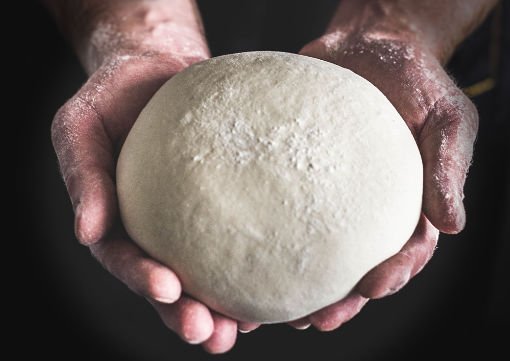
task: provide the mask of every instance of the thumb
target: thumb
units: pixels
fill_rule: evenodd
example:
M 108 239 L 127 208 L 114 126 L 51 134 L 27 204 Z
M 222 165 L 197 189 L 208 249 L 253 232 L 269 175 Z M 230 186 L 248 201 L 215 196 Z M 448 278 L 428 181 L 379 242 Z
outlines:
M 323 36 L 305 45 L 299 52 L 300 55 L 302 55 L 316 58 L 331 62 L 335 62 L 337 57 L 337 53 L 342 43 L 346 39 L 339 33 L 332 33 Z
M 445 233 L 459 233 L 464 227 L 466 218 L 463 203 L 463 188 L 472 157 L 474 144 L 478 127 L 478 116 L 475 105 L 456 87 L 450 93 L 436 101 L 432 110 L 429 114 L 419 138 L 419 145 L 424 165 L 424 188 L 423 209 L 427 217 L 436 228 Z
M 116 213 L 116 199 L 113 178 L 114 168 L 113 147 L 102 123 L 101 117 L 92 105 L 79 96 L 75 96 L 59 110 L 52 124 L 52 140 L 59 162 L 61 170 L 75 213 L 75 233 L 81 244 L 88 245 L 92 244 L 103 238 L 110 228 Z

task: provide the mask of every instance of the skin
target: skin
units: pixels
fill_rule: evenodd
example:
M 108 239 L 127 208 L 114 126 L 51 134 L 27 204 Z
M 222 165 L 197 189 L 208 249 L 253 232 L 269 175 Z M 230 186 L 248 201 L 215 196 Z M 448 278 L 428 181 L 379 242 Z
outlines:
M 191 344 L 201 344 L 209 353 L 224 353 L 234 346 L 238 331 L 248 332 L 257 328 L 257 324 L 236 321 L 216 313 L 201 303 L 183 294 L 178 278 L 172 270 L 150 258 L 127 237 L 119 220 L 114 178 L 116 158 L 126 136 L 141 110 L 157 89 L 172 76 L 195 62 L 210 57 L 197 7 L 193 0 L 44 0 L 62 30 L 68 37 L 89 76 L 88 82 L 57 112 L 52 125 L 52 138 L 62 173 L 75 213 L 75 232 L 78 239 L 108 271 L 151 303 L 167 327 Z M 461 0 L 444 2 L 422 1 L 345 0 L 341 2 L 326 33 L 303 48 L 302 54 L 323 59 L 351 69 L 372 82 L 388 97 L 403 117 L 417 141 L 424 163 L 424 192 L 422 217 L 413 235 L 400 252 L 369 272 L 348 297 L 290 325 L 298 329 L 305 329 L 311 325 L 324 332 L 335 329 L 355 316 L 370 298 L 379 298 L 396 292 L 421 270 L 430 258 L 436 245 L 439 232 L 457 233 L 464 227 L 463 186 L 471 158 L 478 120 L 476 109 L 455 85 L 442 68 L 458 43 L 482 21 L 497 1 Z
M 322 59 L 350 69 L 370 81 L 382 91 L 397 109 L 412 132 L 421 153 L 424 166 L 424 188 L 422 216 L 415 232 L 399 253 L 370 271 L 359 283 L 348 299 L 342 300 L 298 322 L 302 324 L 311 323 L 319 330 L 328 331 L 335 329 L 356 315 L 369 299 L 376 299 L 395 293 L 423 268 L 433 254 L 440 232 L 455 234 L 464 229 L 466 218 L 463 203 L 463 188 L 472 156 L 478 125 L 478 115 L 474 105 L 453 82 L 443 68 L 458 44 L 483 21 L 489 11 L 496 5 L 498 1 L 452 1 L 444 2 L 400 0 L 348 0 L 341 2 L 331 23 L 324 35 L 308 44 L 301 50 L 301 54 Z

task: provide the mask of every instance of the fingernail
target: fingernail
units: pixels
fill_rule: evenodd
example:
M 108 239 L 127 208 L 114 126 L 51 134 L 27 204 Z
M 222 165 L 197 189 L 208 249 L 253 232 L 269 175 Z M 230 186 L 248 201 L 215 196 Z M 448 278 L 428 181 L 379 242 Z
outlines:
M 180 297 L 171 296 L 173 297 L 155 297 L 154 300 L 160 303 L 169 304 L 175 303 L 179 298 Z
M 184 340 L 188 343 L 192 345 L 196 345 L 201 343 L 204 341 L 196 340 L 190 339 L 192 340 L 185 339 L 187 340 Z
M 238 329 L 239 332 L 245 334 L 250 332 L 254 330 L 248 330 Z
M 202 343 L 210 337 L 202 338 L 199 335 L 197 338 L 197 335 L 189 335 L 184 331 L 181 335 L 182 339 L 189 344 L 194 345 L 200 344 Z
M 149 283 L 145 286 L 150 297 L 151 297 L 156 301 L 160 303 L 167 304 L 171 304 L 176 302 L 181 296 L 181 286 L 175 275 L 169 270 L 165 268 L 154 269 L 149 277 Z
M 300 330 L 304 330 L 308 329 L 311 325 L 311 323 L 307 323 L 309 324 L 306 324 L 298 326 L 294 326 L 295 329 Z

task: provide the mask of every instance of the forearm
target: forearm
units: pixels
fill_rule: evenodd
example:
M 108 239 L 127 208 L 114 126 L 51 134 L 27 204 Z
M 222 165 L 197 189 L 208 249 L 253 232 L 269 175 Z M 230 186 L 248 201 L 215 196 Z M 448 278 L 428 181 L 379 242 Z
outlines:
M 62 31 L 72 44 L 78 56 L 88 73 L 92 73 L 96 69 L 107 59 L 113 56 L 127 56 L 135 54 L 156 54 L 184 60 L 188 58 L 206 58 L 209 54 L 199 13 L 194 0 L 44 0 L 57 22 Z
M 493 7 L 497 4 L 498 0 L 450 0 L 446 1 L 384 0 L 343 0 L 340 4 L 336 13 L 328 29 L 329 33 L 338 32 L 347 36 L 351 34 L 361 34 L 374 39 L 410 38 L 421 41 L 434 53 L 441 63 L 445 63 L 449 58 L 458 44 L 482 22 Z

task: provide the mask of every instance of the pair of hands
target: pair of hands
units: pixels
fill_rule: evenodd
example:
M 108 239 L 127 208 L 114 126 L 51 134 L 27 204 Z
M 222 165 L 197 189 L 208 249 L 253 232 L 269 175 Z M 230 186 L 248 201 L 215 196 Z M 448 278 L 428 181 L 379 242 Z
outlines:
M 129 131 L 141 110 L 158 88 L 168 79 L 194 62 L 204 60 L 204 56 L 174 57 L 155 53 L 135 52 L 127 56 L 114 56 L 106 59 L 74 97 L 59 110 L 52 125 L 52 138 L 75 213 L 75 231 L 80 242 L 89 247 L 96 259 L 111 273 L 136 293 L 148 299 L 166 325 L 187 342 L 202 345 L 210 353 L 226 352 L 234 345 L 237 331 L 245 332 L 255 329 L 258 325 L 232 320 L 209 309 L 203 304 L 183 294 L 178 278 L 172 270 L 150 258 L 128 238 L 123 230 L 118 213 L 115 186 L 116 157 Z M 349 35 L 338 31 L 330 33 L 303 47 L 302 54 L 326 60 L 350 69 L 372 82 L 385 94 L 401 114 L 416 140 L 422 156 L 424 167 L 423 213 L 415 232 L 400 252 L 369 272 L 348 297 L 313 314 L 289 324 L 299 329 L 307 328 L 311 324 L 319 330 L 327 331 L 335 329 L 358 313 L 368 300 L 384 297 L 397 291 L 419 272 L 431 257 L 440 232 L 457 233 L 463 228 L 465 220 L 462 191 L 477 129 L 477 112 L 473 105 L 455 85 L 445 72 L 434 54 L 419 42 L 404 38 L 382 38 L 365 34 Z

